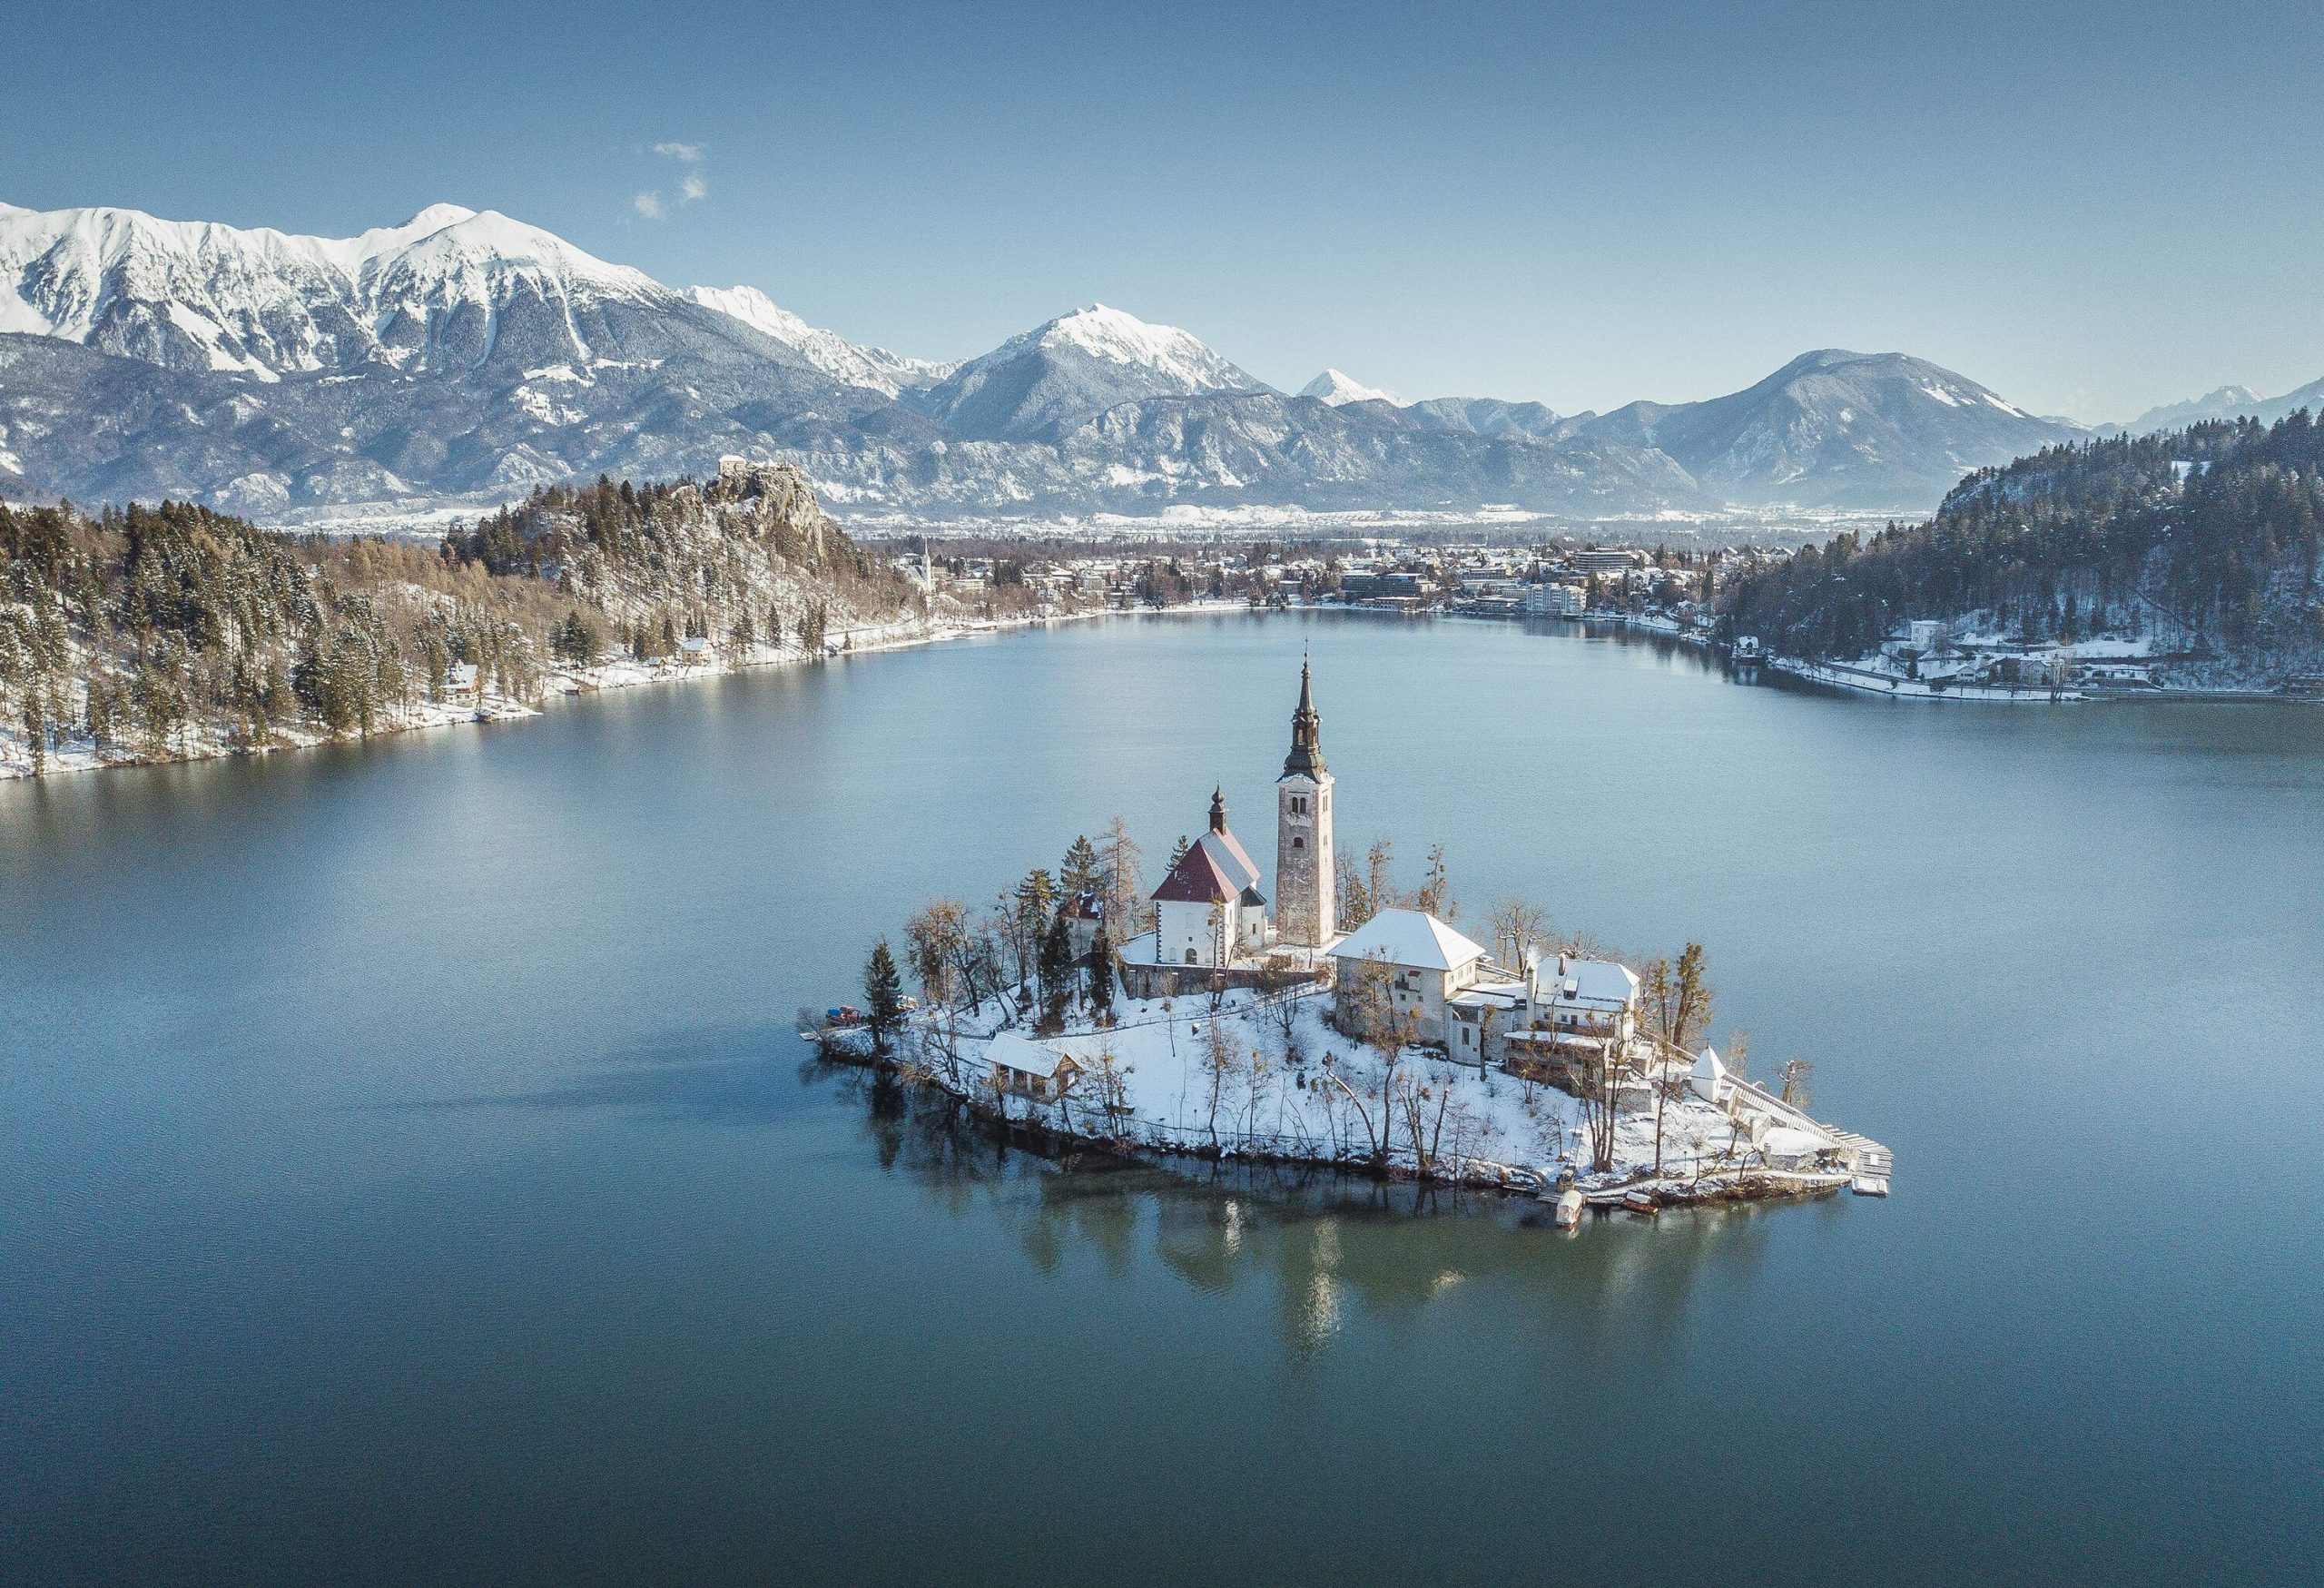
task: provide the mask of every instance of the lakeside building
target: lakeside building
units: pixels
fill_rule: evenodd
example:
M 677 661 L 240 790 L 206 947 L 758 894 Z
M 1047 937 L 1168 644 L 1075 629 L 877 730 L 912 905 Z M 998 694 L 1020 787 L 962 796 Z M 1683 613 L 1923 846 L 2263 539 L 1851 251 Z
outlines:
M 1521 972 L 1500 965 L 1481 946 L 1431 913 L 1391 907 L 1334 944 L 1336 1021 L 1344 1031 L 1359 1032 L 1388 1018 L 1405 1025 L 1412 1041 L 1442 1045 L 1452 1058 L 1471 1061 L 1562 1066 L 1608 1049 L 1627 1056 L 1637 1038 L 1640 978 L 1617 962 L 1560 956 L 1551 965 L 1533 957 Z
M 1529 616 L 1580 617 L 1587 609 L 1586 591 L 1570 585 L 1547 584 L 1526 587 L 1524 597 L 1524 612 Z

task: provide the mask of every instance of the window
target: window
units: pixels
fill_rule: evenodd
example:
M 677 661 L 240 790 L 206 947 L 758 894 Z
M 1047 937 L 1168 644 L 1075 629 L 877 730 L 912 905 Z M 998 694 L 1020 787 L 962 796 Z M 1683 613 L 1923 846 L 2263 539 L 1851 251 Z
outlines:
M 1304 836 L 1295 835 L 1292 842 L 1292 849 L 1300 850 L 1304 849 Z
M 1188 965 L 1195 965 L 1197 962 L 1196 951 L 1190 947 L 1186 951 L 1185 962 Z

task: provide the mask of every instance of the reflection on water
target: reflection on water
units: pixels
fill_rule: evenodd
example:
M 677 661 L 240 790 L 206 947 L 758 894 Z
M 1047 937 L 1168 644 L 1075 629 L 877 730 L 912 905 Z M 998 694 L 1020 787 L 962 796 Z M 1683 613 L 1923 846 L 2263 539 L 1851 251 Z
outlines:
M 2285 708 L 1923 709 L 1726 684 L 1707 655 L 1627 631 L 1315 614 L 1126 619 L 563 704 L 537 720 L 304 754 L 0 786 L 0 1574 L 11 1582 L 950 1581 L 1105 1574 L 1128 1580 L 1666 1582 L 1768 1572 L 1815 1581 L 2307 1581 L 2324 1516 L 2311 1469 L 2324 1437 L 2324 1253 L 2309 1228 L 2324 1097 L 2310 1055 L 2324 1022 L 2324 712 Z M 1274 1169 L 1043 1158 L 913 1100 L 803 1061 L 789 1015 L 849 995 L 871 941 L 938 889 L 981 899 L 1120 811 L 1156 859 L 1217 784 L 1262 839 L 1303 649 L 1313 651 L 1344 843 L 1394 836 L 1409 866 L 1441 835 L 1467 923 L 1504 893 L 1634 949 L 1709 945 L 1722 1029 L 1748 1027 L 1762 1075 L 1794 1051 L 1817 1060 L 1818 1109 L 1897 1149 L 1896 1198 L 1616 1218 L 1562 1238 L 1529 1201 Z
M 1132 1272 L 1136 1248 L 1149 1248 L 1166 1270 L 1197 1291 L 1217 1293 L 1252 1286 L 1270 1296 L 1277 1337 L 1294 1362 L 1327 1351 L 1351 1309 L 1392 1321 L 1422 1312 L 1463 1282 L 1490 1276 L 1523 1297 L 1531 1327 L 1553 1344 L 1581 1349 L 1616 1336 L 1629 1346 L 1674 1335 L 1687 1317 L 1694 1278 L 1714 1264 L 1730 1279 L 1759 1266 L 1768 1218 L 1838 1216 L 1837 1201 L 1739 1204 L 1668 1210 L 1651 1218 L 1594 1213 L 1574 1232 L 1555 1229 L 1546 1207 L 1528 1198 L 1285 1166 L 1185 1159 L 1146 1161 L 1079 1149 L 1051 1157 L 1029 1149 L 1023 1135 L 975 1117 L 951 1100 L 848 1067 L 809 1059 L 800 1074 L 852 1103 L 881 1169 L 907 1177 L 945 1215 L 991 1218 L 1006 1228 L 1036 1271 L 1053 1272 L 1077 1249 L 1118 1277 Z

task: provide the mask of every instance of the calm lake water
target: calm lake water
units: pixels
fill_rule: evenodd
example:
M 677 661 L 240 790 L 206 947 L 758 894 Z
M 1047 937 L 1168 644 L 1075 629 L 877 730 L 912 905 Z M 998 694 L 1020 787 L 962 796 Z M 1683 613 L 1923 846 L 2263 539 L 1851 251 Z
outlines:
M 248 761 L 0 786 L 0 1578 L 12 1582 L 1334 1581 L 2306 1582 L 2324 1574 L 2324 713 L 2290 708 L 1927 708 L 1741 686 L 1657 646 L 1483 623 L 1176 616 L 1093 625 L 562 705 L 537 721 Z M 804 1061 L 792 1011 L 852 994 L 869 941 L 935 891 L 981 897 L 1123 811 L 1150 854 L 1199 827 L 1214 781 L 1264 865 L 1302 645 L 1312 643 L 1344 845 L 1393 834 L 1409 876 L 1443 839 L 1467 922 L 1504 892 L 1636 951 L 1708 944 L 1721 1031 L 1748 1028 L 1755 1076 L 1812 1057 L 1817 1110 L 1896 1149 L 1896 1197 L 1547 1230 L 1530 1205 L 1152 1169 L 1062 1170 Z

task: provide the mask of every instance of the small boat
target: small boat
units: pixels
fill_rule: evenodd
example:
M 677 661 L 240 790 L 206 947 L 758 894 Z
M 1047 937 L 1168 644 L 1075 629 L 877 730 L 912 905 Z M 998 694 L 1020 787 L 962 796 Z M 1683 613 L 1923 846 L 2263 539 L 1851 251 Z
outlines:
M 1657 1211 L 1659 1206 L 1652 1195 L 1641 1190 L 1632 1190 L 1625 1193 L 1621 1204 L 1625 1210 L 1634 1214 L 1651 1215 Z
M 1578 1189 L 1569 1186 L 1557 1197 L 1553 1217 L 1556 1227 L 1564 1229 L 1575 1228 L 1581 1221 L 1585 1204 L 1584 1199 Z
M 1889 1182 L 1886 1176 L 1859 1175 L 1853 1178 L 1850 1183 L 1850 1190 L 1859 1196 L 1886 1198 L 1889 1193 Z

